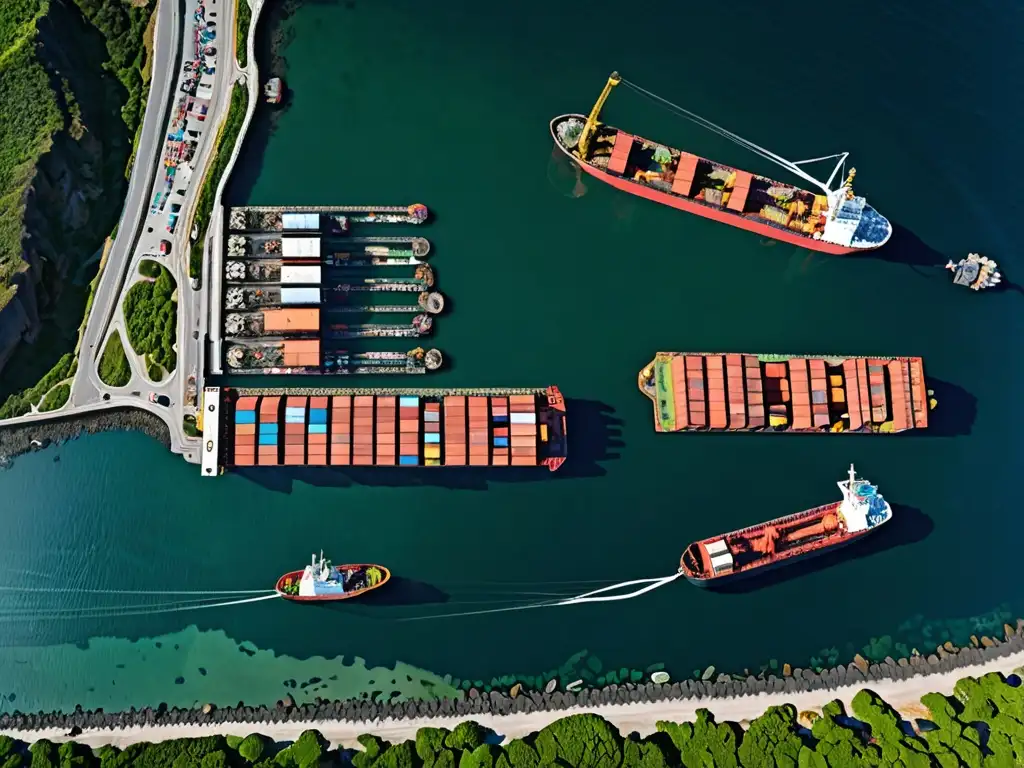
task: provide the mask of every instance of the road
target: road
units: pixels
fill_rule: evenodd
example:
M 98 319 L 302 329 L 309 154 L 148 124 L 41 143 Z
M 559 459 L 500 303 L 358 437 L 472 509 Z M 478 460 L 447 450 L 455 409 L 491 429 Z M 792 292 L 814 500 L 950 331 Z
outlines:
M 190 224 L 195 205 L 214 147 L 214 137 L 227 112 L 232 84 L 243 78 L 234 53 L 235 0 L 205 0 L 206 22 L 216 32 L 212 92 L 205 121 L 188 118 L 185 135 L 198 143 L 188 171 L 181 165 L 163 212 L 150 213 L 150 205 L 158 189 L 163 186 L 163 158 L 165 141 L 184 80 L 183 63 L 194 58 L 193 19 L 199 0 L 159 0 L 156 15 L 151 88 L 138 149 L 117 234 L 98 282 L 79 353 L 79 364 L 68 405 L 56 412 L 31 414 L 3 422 L 7 424 L 31 423 L 118 407 L 138 407 L 160 416 L 169 428 L 172 451 L 198 464 L 200 439 L 185 435 L 182 416 L 195 410 L 185 394 L 190 374 L 195 374 L 197 391 L 201 392 L 205 365 L 205 342 L 209 321 L 209 274 L 193 290 L 188 274 Z M 122 303 L 126 292 L 139 277 L 138 266 L 143 257 L 162 263 L 177 281 L 177 369 L 160 382 L 149 381 L 143 359 L 131 350 L 126 334 Z M 117 388 L 108 387 L 98 377 L 98 363 L 107 338 L 113 330 L 120 332 L 133 373 L 127 386 Z M 167 228 L 172 205 L 180 207 L 179 223 L 172 235 Z M 149 402 L 149 393 L 165 396 L 171 402 L 168 407 Z M 256 81 L 254 56 L 249 55 L 250 93 Z M 159 253 L 164 239 L 171 243 L 169 254 Z M 220 227 L 210 225 L 210 237 L 216 237 Z M 220 223 L 219 204 L 213 220 Z

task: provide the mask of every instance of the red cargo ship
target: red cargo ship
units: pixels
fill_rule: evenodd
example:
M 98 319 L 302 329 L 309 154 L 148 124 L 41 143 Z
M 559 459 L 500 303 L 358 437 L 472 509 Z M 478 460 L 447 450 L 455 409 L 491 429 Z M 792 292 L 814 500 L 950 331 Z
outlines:
M 222 409 L 233 424 L 227 443 L 226 464 L 237 466 L 491 466 L 546 467 L 553 472 L 563 465 L 567 455 L 566 405 L 557 386 L 544 389 L 490 390 L 390 390 L 390 394 L 372 394 L 373 390 L 336 390 L 329 396 L 241 394 L 228 390 Z
M 843 495 L 843 500 L 726 534 L 712 537 L 690 544 L 681 557 L 680 570 L 690 582 L 702 586 L 721 582 L 809 557 L 850 543 L 866 535 L 891 519 L 892 509 L 869 481 L 857 477 L 852 463 L 848 479 L 837 484 Z
M 549 127 L 557 147 L 586 173 L 625 192 L 772 238 L 824 253 L 845 254 L 881 247 L 893 233 L 890 223 L 861 197 L 853 194 L 852 185 L 856 170 L 851 169 L 844 183 L 833 190 L 831 185 L 844 166 L 848 152 L 793 163 L 633 84 L 613 72 L 589 115 L 567 114 L 554 118 Z M 813 193 L 618 130 L 598 122 L 601 110 L 612 89 L 621 82 L 696 123 L 777 164 L 822 191 Z M 810 175 L 800 166 L 832 159 L 838 160 L 828 179 L 823 182 Z
M 638 374 L 639 389 L 653 401 L 656 431 L 746 431 L 892 433 L 927 428 L 931 403 L 920 357 L 882 358 L 662 352 Z
M 313 553 L 311 564 L 306 566 L 303 570 L 290 572 L 280 577 L 275 586 L 275 591 L 286 599 L 297 601 L 328 601 L 350 599 L 367 593 L 382 586 L 390 580 L 391 576 L 390 570 L 383 566 L 370 564 L 349 564 L 333 566 L 329 560 L 324 560 L 322 551 L 319 559 Z

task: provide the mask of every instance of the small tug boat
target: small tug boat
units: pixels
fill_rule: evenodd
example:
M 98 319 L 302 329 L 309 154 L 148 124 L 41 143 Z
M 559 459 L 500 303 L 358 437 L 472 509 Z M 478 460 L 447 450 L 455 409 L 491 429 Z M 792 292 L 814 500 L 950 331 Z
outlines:
M 328 601 L 349 599 L 366 593 L 382 586 L 390 580 L 391 576 L 390 570 L 383 566 L 370 564 L 349 564 L 333 566 L 330 560 L 324 559 L 322 550 L 319 559 L 314 552 L 310 565 L 299 571 L 289 572 L 280 577 L 275 586 L 275 591 L 286 599 L 298 601 Z
M 954 273 L 954 284 L 965 286 L 977 291 L 996 286 L 1002 281 L 1002 276 L 997 270 L 998 266 L 995 261 L 973 252 L 955 264 L 951 259 L 945 267 Z
M 707 586 L 751 573 L 762 568 L 768 569 L 818 554 L 849 543 L 871 532 L 892 518 L 891 507 L 868 481 L 857 476 L 851 463 L 848 479 L 837 483 L 844 500 L 722 535 L 715 536 L 690 544 L 681 557 L 680 570 L 690 582 L 700 586 Z
M 284 84 L 281 78 L 272 76 L 264 86 L 263 91 L 266 104 L 277 105 L 281 103 L 283 98 Z

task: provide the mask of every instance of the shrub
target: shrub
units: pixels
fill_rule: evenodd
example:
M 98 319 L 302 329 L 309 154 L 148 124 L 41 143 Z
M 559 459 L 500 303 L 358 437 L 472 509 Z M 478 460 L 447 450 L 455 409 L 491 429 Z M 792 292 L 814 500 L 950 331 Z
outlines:
M 169 371 L 173 371 L 176 365 L 176 354 L 173 348 L 176 333 L 177 309 L 172 297 L 176 288 L 175 282 L 166 268 L 159 266 L 159 276 L 152 282 L 146 281 L 138 282 L 131 286 L 124 300 L 123 307 L 129 342 L 137 354 L 150 356 L 154 363 L 161 365 Z
M 238 0 L 236 15 L 236 55 L 239 67 L 243 69 L 247 67 L 247 40 L 251 19 L 251 10 L 247 0 Z
M 158 262 L 144 258 L 140 263 L 139 267 L 139 271 L 144 277 L 155 278 L 159 277 L 162 267 Z
M 111 334 L 107 341 L 100 360 L 98 374 L 102 382 L 112 387 L 122 387 L 127 385 L 131 378 L 131 369 L 124 351 L 123 346 L 119 332 L 115 330 Z
M 147 374 L 151 381 L 156 382 L 160 382 L 163 377 L 163 369 L 155 363 L 149 363 L 147 370 Z
M 40 411 L 46 412 L 55 410 L 64 406 L 67 402 L 69 398 L 71 389 L 70 385 L 66 383 L 62 383 L 51 389 L 44 398 L 39 408 Z
M 255 763 L 263 754 L 265 747 L 264 738 L 258 734 L 250 734 L 235 746 L 240 756 L 251 763 Z M 229 740 L 229 746 L 233 746 Z
M 738 752 L 739 759 L 744 768 L 796 768 L 802 743 L 796 732 L 796 709 L 791 705 L 771 707 L 763 714 L 754 720 L 743 736 Z
M 616 728 L 598 715 L 588 713 L 570 716 L 556 721 L 547 726 L 536 735 L 535 746 L 544 764 L 559 763 L 581 768 L 587 768 L 610 765 L 619 766 L 622 760 L 622 739 Z

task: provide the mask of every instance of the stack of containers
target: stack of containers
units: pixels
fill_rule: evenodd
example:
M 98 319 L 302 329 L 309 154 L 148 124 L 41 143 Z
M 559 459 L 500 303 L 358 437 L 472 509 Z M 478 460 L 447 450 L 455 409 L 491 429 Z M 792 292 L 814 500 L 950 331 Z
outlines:
M 490 465 L 488 439 L 488 411 L 487 398 L 480 396 L 469 396 L 468 401 L 469 431 L 469 463 L 473 466 L 485 466 Z
M 812 427 L 810 397 L 807 360 L 803 358 L 793 358 L 788 361 L 789 367 L 792 394 L 793 424 L 793 429 L 808 429 Z
M 529 395 L 514 395 L 509 398 L 510 408 L 511 454 L 511 465 L 516 466 L 536 466 L 538 462 L 537 455 L 537 424 L 535 398 Z
M 440 404 L 435 402 L 425 404 L 424 417 L 424 464 L 428 466 L 437 466 L 441 464 Z
M 400 439 L 399 462 L 400 466 L 411 466 L 419 464 L 419 427 L 420 419 L 419 398 L 415 396 L 400 396 L 399 401 L 399 433 Z
M 760 363 L 756 356 L 746 355 L 744 361 L 748 406 L 749 428 L 759 428 L 765 426 L 765 417 L 763 384 Z
M 490 403 L 492 430 L 492 466 L 508 466 L 510 454 L 509 415 L 509 400 L 505 397 L 490 397 Z
M 871 411 L 871 420 L 876 423 L 881 423 L 887 420 L 887 401 L 885 389 L 884 368 L 884 361 L 873 359 L 867 361 L 867 368 L 869 384 Z
M 307 464 L 314 466 L 325 466 L 327 462 L 327 413 L 328 397 L 312 397 L 309 402 L 310 406 L 307 437 Z
M 681 429 L 689 427 L 686 388 L 685 363 L 683 356 L 675 355 L 671 359 L 672 390 L 674 403 L 675 429 Z
M 909 372 L 909 364 L 902 360 L 894 360 L 888 363 L 890 386 L 892 397 L 892 412 L 894 429 L 898 431 L 907 429 L 913 426 L 912 399 Z
M 305 464 L 306 418 L 306 397 L 288 396 L 286 400 L 285 415 L 285 447 L 284 464 L 289 465 L 301 465 Z
M 863 416 L 860 403 L 860 389 L 858 384 L 857 367 L 857 361 L 848 359 L 843 362 L 844 377 L 846 385 L 846 395 L 849 405 L 847 411 L 851 430 L 860 430 L 863 425 Z
M 383 466 L 394 466 L 396 462 L 396 398 L 392 396 L 376 396 L 376 464 Z
M 467 459 L 467 451 L 466 438 L 467 434 L 466 419 L 466 396 L 445 396 L 444 401 L 444 464 L 451 466 L 465 466 Z
M 690 425 L 697 427 L 703 427 L 707 424 L 706 401 L 704 385 L 703 356 L 686 356 L 685 361 L 685 366 L 687 381 L 687 394 Z
M 726 411 L 724 357 L 720 355 L 706 357 L 708 384 L 709 406 L 709 426 L 718 430 L 726 427 L 728 423 Z
M 279 442 L 279 427 L 278 422 L 279 416 L 280 396 L 267 396 L 261 400 L 259 409 L 258 460 L 258 465 L 280 465 L 278 448 Z
M 824 427 L 829 426 L 829 415 L 826 371 L 824 359 L 811 359 L 809 363 L 810 369 L 811 401 L 813 427 Z
M 330 462 L 331 466 L 346 466 L 351 464 L 351 437 L 352 397 L 348 395 L 332 397 L 331 410 L 331 439 Z
M 358 395 L 354 397 L 352 444 L 352 464 L 359 466 L 369 466 L 374 464 L 373 447 L 374 397 L 369 395 Z
M 255 452 L 256 444 L 256 409 L 257 397 L 240 397 L 235 406 L 234 423 L 234 464 L 238 466 L 253 466 L 256 462 Z
M 744 429 L 747 425 L 744 381 L 743 372 L 742 357 L 737 354 L 726 355 L 727 383 L 729 410 L 729 426 L 733 429 Z

